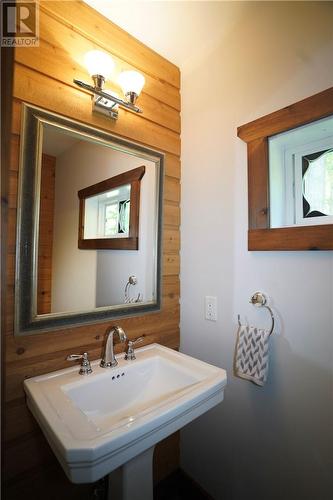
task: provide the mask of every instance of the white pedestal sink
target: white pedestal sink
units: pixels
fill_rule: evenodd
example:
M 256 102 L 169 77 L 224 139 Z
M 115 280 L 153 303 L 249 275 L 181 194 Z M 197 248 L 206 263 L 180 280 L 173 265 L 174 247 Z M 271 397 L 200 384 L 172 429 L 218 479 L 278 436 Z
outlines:
M 109 500 L 153 500 L 153 465 L 152 467 L 154 447 L 152 447 L 147 450 L 126 463 L 125 464 L 109 474 Z
M 118 356 L 119 365 L 115 368 L 102 369 L 97 361 L 92 363 L 93 373 L 84 377 L 79 375 L 77 366 L 25 380 L 24 386 L 27 397 L 27 404 L 41 427 L 48 441 L 69 479 L 75 483 L 91 483 L 118 469 L 110 478 L 113 499 L 134 500 L 139 499 L 152 500 L 152 455 L 155 444 L 176 431 L 223 400 L 223 393 L 226 382 L 226 371 L 157 344 L 153 344 L 136 350 L 136 361 L 125 361 L 123 355 Z

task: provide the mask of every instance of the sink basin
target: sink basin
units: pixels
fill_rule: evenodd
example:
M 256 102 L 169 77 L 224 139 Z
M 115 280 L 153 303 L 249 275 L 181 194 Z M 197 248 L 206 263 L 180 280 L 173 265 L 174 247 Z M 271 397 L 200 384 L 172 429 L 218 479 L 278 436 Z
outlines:
M 93 373 L 86 376 L 79 376 L 77 366 L 25 380 L 24 386 L 27 397 L 27 404 L 41 427 L 50 445 L 70 480 L 76 483 L 94 482 L 144 452 L 206 411 L 223 400 L 223 392 L 226 381 L 226 372 L 221 369 L 157 344 L 153 344 L 136 350 L 136 361 L 125 361 L 123 355 L 117 357 L 119 363 L 117 367 L 112 369 L 101 368 L 98 361 L 92 362 Z

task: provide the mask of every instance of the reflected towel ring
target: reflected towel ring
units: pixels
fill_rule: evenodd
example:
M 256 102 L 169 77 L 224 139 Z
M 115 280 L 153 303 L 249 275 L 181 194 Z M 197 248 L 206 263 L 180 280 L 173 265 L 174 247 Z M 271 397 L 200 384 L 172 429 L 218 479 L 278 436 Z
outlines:
M 251 297 L 249 302 L 253 304 L 254 306 L 259 307 L 264 307 L 270 312 L 272 323 L 269 334 L 270 336 L 273 332 L 275 324 L 275 320 L 273 312 L 270 306 L 267 305 L 267 297 L 261 292 L 255 292 Z M 238 323 L 240 327 L 241 325 L 240 316 L 238 313 Z
M 125 287 L 125 294 L 124 292 L 125 297 L 124 302 L 127 303 L 135 303 L 142 302 L 142 300 L 141 293 L 138 294 L 137 298 L 131 298 L 129 295 L 129 291 L 130 287 L 136 285 L 138 281 L 136 277 L 136 276 L 133 275 L 129 277 Z

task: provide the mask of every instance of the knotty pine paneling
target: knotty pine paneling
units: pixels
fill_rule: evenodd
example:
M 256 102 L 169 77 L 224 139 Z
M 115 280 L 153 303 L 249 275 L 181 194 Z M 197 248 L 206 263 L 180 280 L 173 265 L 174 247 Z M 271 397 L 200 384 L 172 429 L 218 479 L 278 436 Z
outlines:
M 40 48 L 17 48 L 15 54 L 11 148 L 9 167 L 8 219 L 6 311 L 5 326 L 5 399 L 6 403 L 5 420 L 7 499 L 16 498 L 20 491 L 30 492 L 35 499 L 44 498 L 45 489 L 37 485 L 46 484 L 52 498 L 89 498 L 91 486 L 77 486 L 69 484 L 33 418 L 26 407 L 22 383 L 25 378 L 67 367 L 65 358 L 68 353 L 88 351 L 92 359 L 100 358 L 105 332 L 111 322 L 90 324 L 24 337 L 13 337 L 17 197 L 22 101 L 63 115 L 164 152 L 166 156 L 164 195 L 164 210 L 162 311 L 117 321 L 132 339 L 143 334 L 145 344 L 157 342 L 175 349 L 179 347 L 179 287 L 180 163 L 180 76 L 177 68 L 80 1 L 41 1 L 40 6 Z M 91 113 L 91 95 L 72 84 L 73 77 L 90 81 L 82 63 L 85 52 L 97 47 L 110 53 L 116 62 L 116 72 L 133 67 L 145 74 L 146 84 L 139 102 L 144 112 L 142 116 L 120 109 L 118 122 Z M 178 465 L 179 440 L 176 434 L 156 447 L 154 470 L 154 481 L 161 479 Z M 114 80 L 108 87 L 119 91 Z M 124 347 L 118 343 L 114 348 L 118 353 Z
M 40 216 L 39 228 L 38 271 L 37 300 L 37 314 L 46 314 L 51 312 L 52 273 L 53 228 L 54 222 L 55 183 L 56 158 L 50 155 L 42 154 L 41 183 Z
M 140 143 L 148 144 L 152 147 L 178 155 L 180 154 L 180 138 L 178 133 L 144 118 L 130 111 L 120 108 L 118 121 L 114 121 L 104 115 L 92 114 L 91 107 L 91 95 L 78 87 L 73 87 L 53 79 L 15 62 L 14 84 L 13 95 L 19 100 L 34 104 L 42 108 L 54 111 L 71 118 L 117 134 Z M 156 106 L 156 114 L 158 115 L 159 110 Z
M 47 14 L 44 14 L 45 22 L 41 27 L 39 53 L 39 59 L 34 58 L 34 48 L 17 48 L 15 56 L 15 60 L 23 65 L 28 66 L 54 79 L 75 87 L 73 80 L 73 68 L 77 79 L 86 80 L 87 74 L 84 64 L 84 54 L 90 50 L 98 48 L 98 46 L 79 33 L 71 32 L 60 22 Z M 139 99 L 145 111 L 145 117 L 154 121 L 164 116 L 166 127 L 179 131 L 180 127 L 179 104 L 179 90 L 165 81 L 151 77 L 148 73 L 143 73 L 147 82 Z M 128 64 L 116 57 L 110 48 L 106 49 L 112 55 L 118 69 L 108 82 L 108 87 L 121 94 L 121 90 L 117 83 L 117 77 L 120 70 L 133 69 L 133 66 Z M 154 111 L 156 107 L 162 108 L 162 112 L 156 115 Z M 67 50 L 68 45 L 71 50 L 71 60 L 69 60 Z M 53 64 L 56 59 L 58 64 Z

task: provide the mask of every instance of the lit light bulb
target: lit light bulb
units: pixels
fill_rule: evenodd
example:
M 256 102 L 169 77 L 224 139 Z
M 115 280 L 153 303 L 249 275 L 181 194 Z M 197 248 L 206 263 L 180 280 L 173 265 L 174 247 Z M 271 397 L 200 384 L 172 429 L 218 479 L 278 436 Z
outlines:
M 118 78 L 118 82 L 128 102 L 134 104 L 137 98 L 140 94 L 145 83 L 145 79 L 143 75 L 135 71 L 130 70 L 128 71 L 124 71 L 120 74 Z
M 114 68 L 115 64 L 112 58 L 107 53 L 97 50 L 93 50 L 86 53 L 85 58 L 85 64 L 90 75 L 93 79 L 96 88 L 101 89 L 103 88 L 103 85 L 106 79 L 110 78 L 112 72 Z

